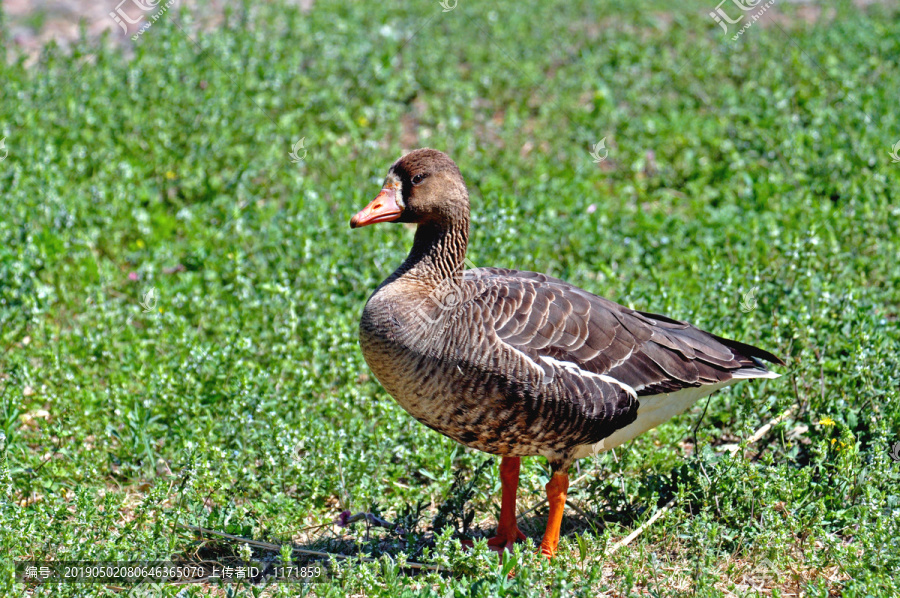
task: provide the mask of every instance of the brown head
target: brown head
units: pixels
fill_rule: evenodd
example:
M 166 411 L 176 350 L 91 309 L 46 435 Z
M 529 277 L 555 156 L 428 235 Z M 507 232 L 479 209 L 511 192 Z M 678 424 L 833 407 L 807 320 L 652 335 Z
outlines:
M 395 162 L 389 170 L 380 193 L 371 203 L 353 217 L 350 222 L 351 229 L 377 223 L 393 221 L 420 224 L 433 224 L 443 228 L 455 223 L 464 223 L 468 226 L 469 208 L 468 193 L 462 176 L 457 166 L 449 156 L 437 150 L 423 148 L 412 151 Z

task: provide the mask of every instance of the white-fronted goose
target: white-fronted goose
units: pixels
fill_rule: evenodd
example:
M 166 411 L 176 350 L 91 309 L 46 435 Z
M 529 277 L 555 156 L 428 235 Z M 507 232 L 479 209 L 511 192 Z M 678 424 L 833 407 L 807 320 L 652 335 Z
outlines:
M 392 164 L 378 197 L 350 220 L 351 228 L 391 221 L 417 224 L 412 250 L 401 266 L 380 285 L 367 302 L 360 322 L 360 344 L 365 360 L 380 383 L 412 416 L 431 428 L 467 446 L 501 456 L 502 497 L 498 531 L 488 544 L 503 550 L 524 537 L 516 525 L 516 496 L 521 456 L 542 455 L 548 459 L 553 475 L 546 487 L 550 514 L 540 549 L 550 557 L 556 552 L 568 483 L 568 469 L 575 459 L 613 448 L 680 413 L 702 397 L 742 379 L 778 377 L 761 362 L 784 363 L 766 350 L 706 333 L 685 322 L 632 310 L 544 274 L 494 268 L 464 269 L 469 230 L 469 203 L 466 185 L 455 163 L 444 152 L 419 148 Z

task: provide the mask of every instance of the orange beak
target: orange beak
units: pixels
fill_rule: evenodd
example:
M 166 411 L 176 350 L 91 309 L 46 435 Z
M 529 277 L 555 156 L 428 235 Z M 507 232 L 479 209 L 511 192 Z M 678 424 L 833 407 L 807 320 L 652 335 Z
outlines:
M 383 188 L 379 194 L 362 210 L 352 217 L 350 224 L 351 228 L 356 228 L 382 222 L 387 222 L 397 220 L 400 216 L 402 212 L 396 201 L 396 194 L 400 191 L 395 188 Z

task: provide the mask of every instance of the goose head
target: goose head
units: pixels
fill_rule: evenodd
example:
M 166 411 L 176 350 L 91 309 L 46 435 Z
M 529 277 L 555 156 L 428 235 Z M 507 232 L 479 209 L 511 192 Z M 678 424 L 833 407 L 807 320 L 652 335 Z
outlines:
M 432 225 L 442 228 L 449 228 L 458 223 L 468 226 L 469 202 L 465 183 L 457 166 L 449 156 L 437 150 L 425 148 L 415 150 L 403 156 L 391 166 L 385 179 L 380 194 L 350 220 L 351 229 L 382 222 L 399 222 Z

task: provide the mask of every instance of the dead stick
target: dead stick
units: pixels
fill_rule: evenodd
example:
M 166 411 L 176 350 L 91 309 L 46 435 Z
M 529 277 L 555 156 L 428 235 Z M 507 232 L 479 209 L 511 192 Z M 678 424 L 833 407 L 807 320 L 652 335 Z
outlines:
M 648 521 L 643 524 L 622 540 L 614 545 L 608 554 L 611 555 L 618 551 L 622 547 L 627 545 L 636 538 L 648 527 L 663 515 L 675 504 L 677 497 L 673 497 L 668 503 L 654 513 Z
M 773 427 L 788 417 L 793 413 L 794 406 L 791 406 L 783 413 L 762 427 L 748 439 L 747 444 L 753 444 L 759 440 Z
M 565 504 L 575 511 L 580 515 L 587 520 L 593 519 L 594 517 L 587 513 L 571 501 L 567 500 L 566 499 Z
M 613 554 L 621 548 L 627 545 L 636 538 L 646 529 L 667 512 L 675 503 L 678 497 L 673 497 L 669 502 L 653 514 L 650 519 L 635 530 L 625 538 L 613 546 L 608 554 Z M 761 439 L 773 427 L 788 417 L 795 410 L 793 405 L 783 413 L 758 429 L 754 434 L 749 437 L 746 443 L 745 448 Z
M 547 498 L 543 498 L 536 504 L 530 508 L 524 511 L 517 516 L 517 519 L 522 519 L 526 515 L 539 508 L 548 502 Z
M 758 429 L 752 436 L 747 439 L 745 447 L 755 443 L 765 436 L 773 427 L 781 422 L 792 414 L 794 410 L 794 406 L 791 406 L 780 415 Z M 740 449 L 740 445 L 732 449 L 728 449 L 733 453 Z

